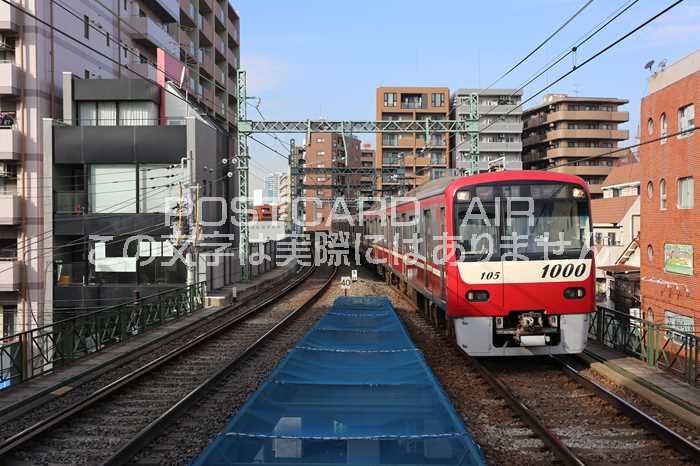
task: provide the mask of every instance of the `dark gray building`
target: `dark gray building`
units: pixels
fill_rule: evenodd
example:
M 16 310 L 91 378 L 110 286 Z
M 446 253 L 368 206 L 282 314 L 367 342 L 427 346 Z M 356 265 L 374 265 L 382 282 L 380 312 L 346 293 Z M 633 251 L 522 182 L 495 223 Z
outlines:
M 481 172 L 501 169 L 512 170 L 522 170 L 522 163 L 521 159 L 522 147 L 521 135 L 523 126 L 522 119 L 522 109 L 518 107 L 522 99 L 522 92 L 514 89 L 474 89 L 470 88 L 456 90 L 452 96 L 451 118 L 459 120 L 469 116 L 469 94 L 476 93 L 479 97 L 480 130 L 479 141 L 479 168 Z M 452 146 L 452 166 L 460 170 L 467 170 L 471 167 L 469 155 L 470 145 L 469 135 L 465 133 L 458 133 Z
M 166 90 L 146 80 L 85 80 L 66 74 L 64 78 L 64 120 L 44 120 L 44 174 L 45 222 L 54 226 L 43 242 L 50 258 L 46 264 L 55 280 L 53 288 L 54 320 L 66 317 L 76 311 L 86 311 L 123 302 L 136 296 L 145 296 L 193 282 L 206 281 L 209 289 L 220 287 L 236 279 L 239 272 L 229 208 L 215 202 L 200 202 L 201 208 L 188 218 L 185 207 L 207 197 L 231 198 L 234 191 L 232 179 L 227 176 L 228 165 L 221 162 L 229 152 L 227 131 L 172 95 L 180 91 L 172 86 Z M 189 265 L 178 255 L 187 241 L 187 225 L 200 225 L 200 251 L 205 252 L 208 234 L 220 234 L 215 241 L 228 244 L 229 256 L 221 258 L 217 264 L 207 264 L 203 254 Z

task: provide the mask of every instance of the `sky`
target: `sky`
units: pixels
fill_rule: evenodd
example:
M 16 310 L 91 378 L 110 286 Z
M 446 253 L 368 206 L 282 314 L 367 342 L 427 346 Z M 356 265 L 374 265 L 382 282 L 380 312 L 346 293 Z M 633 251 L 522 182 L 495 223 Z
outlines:
M 247 95 L 259 98 L 259 110 L 264 118 L 270 120 L 301 120 L 323 118 L 331 120 L 375 120 L 375 91 L 378 86 L 446 86 L 452 91 L 462 87 L 486 87 L 527 55 L 589 0 L 412 0 L 290 1 L 230 0 L 241 17 L 241 68 L 247 71 Z M 643 66 L 651 60 L 666 59 L 671 63 L 700 47 L 700 0 L 686 0 L 668 12 L 546 91 L 574 95 L 624 98 L 631 102 L 621 109 L 630 112 L 630 144 L 637 135 L 640 99 L 645 95 L 648 72 Z M 524 89 L 525 109 L 541 102 L 540 90 L 568 71 L 673 3 L 673 0 L 638 0 L 632 7 L 561 63 Z M 619 8 L 635 0 L 595 0 L 536 53 L 493 87 L 518 88 L 562 51 L 567 50 Z M 250 139 L 252 189 L 261 189 L 263 176 L 274 171 L 285 171 L 288 161 Z M 278 141 L 267 135 L 255 135 L 257 139 L 282 152 L 291 136 L 300 142 L 304 135 L 280 135 Z M 250 105 L 247 113 L 250 119 L 263 119 Z M 361 140 L 374 143 L 375 135 L 362 135 Z

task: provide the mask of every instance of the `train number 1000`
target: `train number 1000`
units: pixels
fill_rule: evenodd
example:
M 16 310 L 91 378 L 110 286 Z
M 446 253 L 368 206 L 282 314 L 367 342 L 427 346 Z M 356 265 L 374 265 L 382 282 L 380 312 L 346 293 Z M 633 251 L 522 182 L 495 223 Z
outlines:
M 564 266 L 559 263 L 553 264 L 555 265 L 548 264 L 543 267 L 541 278 L 554 278 L 563 277 L 567 278 L 572 276 L 577 277 L 582 277 L 586 271 L 586 263 L 580 263 L 574 267 L 574 263 L 569 263 Z

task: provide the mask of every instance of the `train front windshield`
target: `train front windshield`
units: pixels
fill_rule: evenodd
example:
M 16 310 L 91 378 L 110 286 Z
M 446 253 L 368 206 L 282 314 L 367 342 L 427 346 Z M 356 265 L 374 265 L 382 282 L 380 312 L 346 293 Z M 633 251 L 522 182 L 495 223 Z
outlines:
M 473 186 L 457 191 L 455 198 L 455 231 L 461 248 L 460 261 L 479 261 L 569 259 L 587 256 L 590 247 L 591 229 L 588 198 L 581 187 L 568 183 L 498 183 Z

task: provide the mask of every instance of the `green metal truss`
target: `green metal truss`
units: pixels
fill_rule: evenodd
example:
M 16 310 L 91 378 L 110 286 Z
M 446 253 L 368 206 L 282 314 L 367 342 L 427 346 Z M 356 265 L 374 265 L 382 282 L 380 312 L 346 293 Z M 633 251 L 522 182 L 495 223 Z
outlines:
M 428 141 L 430 133 L 470 133 L 472 144 L 470 152 L 473 167 L 478 167 L 478 139 L 479 125 L 478 94 L 470 94 L 470 111 L 469 118 L 464 120 L 400 120 L 378 121 L 336 121 L 314 120 L 282 121 L 253 121 L 247 119 L 246 104 L 247 97 L 246 86 L 246 72 L 239 69 L 237 91 L 238 113 L 238 182 L 239 210 L 237 219 L 239 226 L 239 255 L 241 270 L 241 278 L 244 282 L 249 279 L 248 255 L 249 247 L 248 208 L 249 179 L 248 175 L 249 159 L 247 136 L 256 133 L 304 133 L 309 141 L 312 133 L 338 133 L 342 134 L 373 133 L 405 134 L 410 133 L 423 133 Z M 339 175 L 358 175 L 373 176 L 385 172 L 395 172 L 393 168 L 384 168 L 378 169 L 365 167 L 361 168 L 342 167 L 324 168 L 300 168 L 295 157 L 290 157 L 291 174 L 293 178 L 301 173 L 329 173 Z

